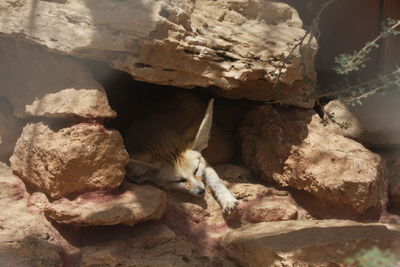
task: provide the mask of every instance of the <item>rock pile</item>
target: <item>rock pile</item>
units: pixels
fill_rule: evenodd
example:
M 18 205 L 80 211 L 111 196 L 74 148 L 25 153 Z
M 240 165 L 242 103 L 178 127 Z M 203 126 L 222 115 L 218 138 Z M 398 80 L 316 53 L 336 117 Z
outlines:
M 131 188 L 117 196 L 109 191 L 120 187 L 125 174 L 124 166 L 129 158 L 119 131 L 106 129 L 101 123 L 104 119 L 116 117 L 116 112 L 109 106 L 106 94 L 101 85 L 94 80 L 90 72 L 84 64 L 72 58 L 47 52 L 40 48 L 15 40 L 0 38 L 0 52 L 3 57 L 0 67 L 2 74 L 0 96 L 4 103 L 0 117 L 0 157 L 7 158 L 12 154 L 10 160 L 13 171 L 29 186 L 30 190 L 45 193 L 51 201 L 42 207 L 49 218 L 58 222 L 67 223 L 80 227 L 90 225 L 106 225 L 123 223 L 132 225 L 139 221 L 162 217 L 166 204 L 166 195 L 158 189 L 145 187 Z M 98 206 L 99 199 L 113 200 L 105 207 Z M 147 199 L 148 194 L 153 197 L 150 204 Z M 74 205 L 80 209 L 71 209 Z M 86 193 L 100 190 L 101 192 Z M 89 214 L 85 211 L 90 210 Z
M 343 260 L 363 248 L 374 246 L 400 252 L 400 228 L 390 222 L 400 221 L 398 217 L 388 214 L 386 208 L 389 199 L 389 209 L 400 209 L 399 157 L 385 155 L 386 161 L 362 145 L 397 144 L 397 124 L 388 130 L 391 138 L 383 138 L 382 130 L 361 119 L 357 111 L 339 103 L 331 103 L 325 108 L 351 123 L 355 127 L 344 130 L 330 125 L 326 128 L 312 109 L 314 103 L 304 99 L 304 95 L 312 94 L 314 90 L 306 80 L 315 79 L 313 60 L 316 49 L 316 41 L 304 39 L 308 45 L 300 49 L 295 44 L 306 34 L 297 12 L 286 4 L 273 1 L 252 0 L 142 1 L 63 1 L 9 0 L 0 2 L 0 56 L 0 161 L 7 161 L 10 157 L 11 168 L 0 162 L 0 262 L 15 266 L 228 266 L 327 266 L 343 264 Z M 215 95 L 231 98 L 245 98 L 262 101 L 273 100 L 293 106 L 282 107 L 247 101 L 231 109 L 228 104 L 215 107 L 217 116 L 209 146 L 204 155 L 212 163 L 231 163 L 215 166 L 216 171 L 240 201 L 236 213 L 225 215 L 208 188 L 204 198 L 196 198 L 177 192 L 166 192 L 151 185 L 136 185 L 123 182 L 128 155 L 120 131 L 105 128 L 104 121 L 118 116 L 111 107 L 104 88 L 92 76 L 87 59 L 101 61 L 114 68 L 131 74 L 136 80 L 187 88 L 202 87 Z M 192 114 L 203 109 L 197 97 L 190 93 L 188 98 L 179 98 L 178 102 Z M 162 113 L 165 106 L 143 102 L 148 111 Z M 241 146 L 241 155 L 236 155 L 236 146 Z M 124 103 L 132 105 L 130 97 Z M 134 105 L 138 113 L 142 107 Z M 176 119 L 187 120 L 183 115 Z M 237 138 L 237 145 L 230 141 Z

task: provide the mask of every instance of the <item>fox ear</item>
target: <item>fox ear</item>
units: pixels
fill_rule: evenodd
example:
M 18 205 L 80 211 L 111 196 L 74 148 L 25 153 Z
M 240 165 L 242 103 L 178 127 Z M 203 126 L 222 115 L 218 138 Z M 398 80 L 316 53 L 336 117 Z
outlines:
M 130 158 L 126 166 L 126 170 L 127 176 L 132 177 L 136 177 L 141 176 L 145 174 L 150 172 L 154 172 L 158 170 L 160 168 L 154 164 L 148 163 L 143 161 L 131 159 Z
M 211 99 L 208 104 L 206 112 L 198 130 L 194 140 L 192 144 L 192 149 L 196 151 L 200 152 L 205 149 L 208 145 L 212 123 L 213 115 L 213 107 L 214 99 Z

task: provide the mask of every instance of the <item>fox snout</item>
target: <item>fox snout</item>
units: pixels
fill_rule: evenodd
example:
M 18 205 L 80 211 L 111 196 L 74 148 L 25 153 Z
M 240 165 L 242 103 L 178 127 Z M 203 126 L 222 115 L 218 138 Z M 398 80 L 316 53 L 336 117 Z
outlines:
M 201 179 L 199 179 L 196 177 L 190 177 L 188 178 L 180 178 L 170 181 L 166 187 L 169 189 L 171 189 L 185 192 L 197 197 L 201 197 L 204 196 L 205 192 L 205 186 Z
M 199 186 L 198 186 L 189 191 L 190 193 L 191 194 L 195 196 L 199 196 L 201 197 L 205 195 L 205 188 L 204 184 Z

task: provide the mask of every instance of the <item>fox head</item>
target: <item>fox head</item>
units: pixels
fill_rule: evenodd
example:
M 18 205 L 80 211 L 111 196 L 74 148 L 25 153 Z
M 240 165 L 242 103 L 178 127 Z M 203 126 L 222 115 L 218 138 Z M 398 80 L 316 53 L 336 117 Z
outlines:
M 213 111 L 213 99 L 211 99 L 207 107 L 206 112 L 199 127 L 193 137 L 182 147 L 174 144 L 181 143 L 171 139 L 167 144 L 159 145 L 155 144 L 155 149 L 150 153 L 155 154 L 159 154 L 160 158 L 167 158 L 167 160 L 160 160 L 150 163 L 142 160 L 130 159 L 126 168 L 128 176 L 132 178 L 136 182 L 142 182 L 149 181 L 154 183 L 163 188 L 183 191 L 195 196 L 203 196 L 205 192 L 205 186 L 203 182 L 203 175 L 207 164 L 201 153 L 208 145 L 212 123 Z M 188 136 L 193 136 L 193 127 L 189 126 L 182 135 L 182 139 Z

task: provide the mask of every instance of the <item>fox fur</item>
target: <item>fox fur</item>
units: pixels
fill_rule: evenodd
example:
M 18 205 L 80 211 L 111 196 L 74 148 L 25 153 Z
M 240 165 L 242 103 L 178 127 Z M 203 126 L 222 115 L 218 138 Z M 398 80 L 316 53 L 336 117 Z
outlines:
M 234 196 L 225 186 L 215 171 L 204 158 L 201 153 L 208 145 L 212 123 L 213 113 L 213 99 L 211 99 L 204 114 L 193 114 L 194 110 L 178 104 L 168 108 L 159 113 L 155 113 L 132 124 L 125 136 L 126 146 L 130 155 L 130 159 L 126 167 L 128 177 L 135 182 L 141 183 L 147 181 L 154 183 L 162 188 L 183 191 L 195 196 L 205 196 L 205 185 L 209 186 L 224 213 L 230 213 L 236 208 L 238 201 Z

